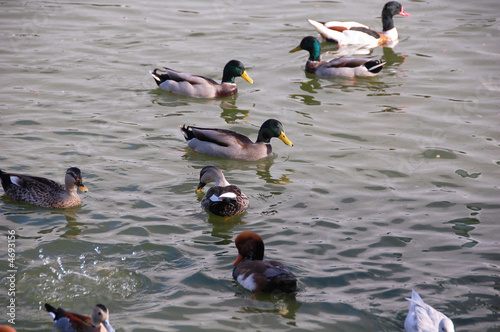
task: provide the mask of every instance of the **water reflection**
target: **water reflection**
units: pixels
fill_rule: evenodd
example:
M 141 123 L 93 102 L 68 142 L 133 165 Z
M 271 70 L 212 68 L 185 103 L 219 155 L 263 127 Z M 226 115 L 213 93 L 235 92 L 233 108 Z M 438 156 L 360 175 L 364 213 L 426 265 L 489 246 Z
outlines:
M 236 295 L 244 298 L 244 303 L 241 308 L 244 313 L 276 313 L 281 315 L 282 317 L 290 319 L 295 319 L 296 312 L 301 308 L 302 304 L 295 299 L 296 294 L 272 293 L 261 293 L 249 295 L 246 293 L 237 292 Z
M 237 94 L 230 96 L 222 98 L 213 99 L 207 98 L 198 98 L 187 96 L 182 95 L 178 95 L 162 90 L 158 88 L 149 92 L 151 96 L 151 103 L 166 107 L 171 107 L 188 106 L 193 104 L 208 105 L 216 105 L 220 103 L 222 108 L 224 109 L 223 104 L 225 102 L 234 104 L 237 98 Z
M 228 97 L 221 101 L 219 105 L 222 110 L 220 117 L 225 120 L 229 124 L 235 124 L 238 120 L 242 120 L 249 115 L 250 109 L 240 109 L 235 105 L 236 101 L 236 97 L 232 100 Z M 230 97 L 234 97 L 236 96 L 232 96 Z
M 387 47 L 383 47 L 383 54 L 382 58 L 386 63 L 386 67 L 393 66 L 398 66 L 404 63 L 405 59 L 409 56 L 405 55 L 400 54 L 402 53 L 396 53 L 393 48 Z
M 230 245 L 233 241 L 232 239 L 233 235 L 231 231 L 235 226 L 244 224 L 243 219 L 247 212 L 236 216 L 230 217 L 221 217 L 207 212 L 208 218 L 208 222 L 213 226 L 211 234 L 213 237 L 220 238 L 220 241 L 215 242 L 216 245 Z
M 290 174 L 283 173 L 278 176 L 273 176 L 270 171 L 271 167 L 274 163 L 274 157 L 266 158 L 253 162 L 219 158 L 195 152 L 191 150 L 186 150 L 186 153 L 181 157 L 191 163 L 191 164 L 196 165 L 201 168 L 208 165 L 212 165 L 231 173 L 231 170 L 250 171 L 255 171 L 258 178 L 269 184 L 278 184 L 283 185 L 292 183 L 288 176 Z M 233 183 L 230 179 L 229 183 Z M 231 178 L 230 173 L 228 177 Z

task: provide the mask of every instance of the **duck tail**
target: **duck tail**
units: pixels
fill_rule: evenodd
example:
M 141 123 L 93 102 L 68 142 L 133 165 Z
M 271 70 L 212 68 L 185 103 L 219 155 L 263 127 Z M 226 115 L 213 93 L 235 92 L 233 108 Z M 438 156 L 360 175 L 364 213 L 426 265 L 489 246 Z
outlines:
M 157 68 L 152 71 L 150 71 L 150 73 L 154 79 L 158 86 L 159 86 L 164 82 L 170 78 L 168 74 L 169 73 L 161 73 L 157 72 L 162 70 L 163 69 Z
M 46 309 L 49 313 L 52 316 L 53 320 L 59 320 L 57 319 L 61 318 L 60 313 L 58 312 L 59 310 L 47 303 L 45 303 L 45 307 Z
M 325 40 L 332 42 L 336 42 L 340 46 L 346 42 L 346 37 L 342 32 L 331 29 L 325 26 L 325 22 L 321 22 L 310 19 L 307 20 Z
M 385 65 L 387 63 L 381 60 L 371 60 L 373 61 L 369 61 L 363 65 L 368 69 L 368 71 L 375 74 L 380 72 L 383 68 Z
M 188 141 L 194 138 L 194 135 L 191 127 L 189 126 L 184 125 L 180 127 L 180 129 L 183 135 L 186 140 L 187 141 Z
M 10 182 L 10 177 L 7 173 L 3 172 L 0 168 L 0 182 L 1 182 L 4 189 L 9 185 L 10 185 L 11 181 Z

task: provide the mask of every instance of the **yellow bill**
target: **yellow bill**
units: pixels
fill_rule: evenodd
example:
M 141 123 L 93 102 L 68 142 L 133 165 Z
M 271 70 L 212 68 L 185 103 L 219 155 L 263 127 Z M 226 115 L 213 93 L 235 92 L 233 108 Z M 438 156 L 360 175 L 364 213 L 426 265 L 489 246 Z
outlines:
M 298 51 L 303 50 L 301 46 L 300 45 L 298 46 L 293 49 L 289 51 L 289 53 L 293 53 Z
M 86 186 L 82 184 L 80 185 L 78 185 L 78 189 L 83 192 L 88 192 L 88 190 Z
M 241 76 L 244 79 L 251 84 L 253 84 L 253 82 L 252 78 L 250 78 L 246 71 L 246 69 Z
M 289 146 L 293 146 L 293 144 L 286 136 L 285 132 L 283 131 L 281 131 L 280 135 L 277 137 L 281 140 L 287 145 Z

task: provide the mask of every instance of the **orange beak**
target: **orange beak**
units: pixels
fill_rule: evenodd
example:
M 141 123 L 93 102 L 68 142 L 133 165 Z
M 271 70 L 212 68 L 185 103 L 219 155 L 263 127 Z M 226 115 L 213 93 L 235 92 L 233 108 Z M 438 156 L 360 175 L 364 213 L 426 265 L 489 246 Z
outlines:
M 233 264 L 233 266 L 236 266 L 243 258 L 244 257 L 240 254 L 238 254 L 238 256 L 236 260 Z

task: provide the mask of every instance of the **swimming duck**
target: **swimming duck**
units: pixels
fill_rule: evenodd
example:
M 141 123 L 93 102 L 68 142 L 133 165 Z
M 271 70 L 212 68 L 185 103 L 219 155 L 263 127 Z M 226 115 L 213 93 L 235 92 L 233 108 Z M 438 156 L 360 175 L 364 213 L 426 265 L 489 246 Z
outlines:
M 61 308 L 55 308 L 46 302 L 45 307 L 46 309 L 52 317 L 54 322 L 54 327 L 58 328 L 65 332 L 116 332 L 109 322 L 109 311 L 103 304 L 97 304 L 92 311 L 92 316 L 90 317 L 74 313 L 68 312 Z
M 363 45 L 369 47 L 375 47 L 396 41 L 398 38 L 398 33 L 393 21 L 393 16 L 397 14 L 408 17 L 406 16 L 411 16 L 403 10 L 403 6 L 397 1 L 390 1 L 385 4 L 382 11 L 382 16 L 383 32 L 378 32 L 361 23 L 355 22 L 342 22 L 336 21 L 320 22 L 309 19 L 309 22 L 323 38 L 329 41 L 333 41 L 338 43 L 339 47 L 343 45 Z
M 197 188 L 196 189 L 197 192 L 201 191 L 207 183 L 214 181 L 216 184 L 207 191 L 201 202 L 201 205 L 205 211 L 210 212 L 218 216 L 227 217 L 241 214 L 249 206 L 249 201 L 246 195 L 236 186 L 229 183 L 220 169 L 214 166 L 205 166 L 200 173 L 200 180 Z
M 236 261 L 234 262 L 233 277 L 240 285 L 249 290 L 255 292 L 273 292 L 294 293 L 297 289 L 297 280 L 293 273 L 289 270 L 280 262 L 263 260 L 264 254 L 264 244 L 262 238 L 256 233 L 249 231 L 243 231 L 235 240 L 235 244 L 238 250 L 238 256 Z
M 158 68 L 151 72 L 151 74 L 160 88 L 175 94 L 201 98 L 216 98 L 230 96 L 236 94 L 238 89 L 235 83 L 235 77 L 240 76 L 253 85 L 253 80 L 250 78 L 241 62 L 237 60 L 231 60 L 224 66 L 222 82 L 220 84 L 207 77 L 178 72 L 169 68 L 160 69 Z
M 211 128 L 203 128 L 191 126 L 182 126 L 180 129 L 188 143 L 188 146 L 197 152 L 211 155 L 216 157 L 254 161 L 271 156 L 273 152 L 270 142 L 271 138 L 276 137 L 283 141 L 286 145 L 293 146 L 293 144 L 286 136 L 281 122 L 274 119 L 269 119 L 263 123 L 259 131 L 256 142 L 252 142 L 247 136 L 231 130 Z
M 5 192 L 12 200 L 27 203 L 41 207 L 54 208 L 67 208 L 81 205 L 81 199 L 77 193 L 77 189 L 83 192 L 87 192 L 88 190 L 82 181 L 81 170 L 75 167 L 71 167 L 66 170 L 65 181 L 66 188 L 56 182 L 49 179 L 27 175 L 23 175 L 10 173 L 5 173 L 0 170 L 0 179 Z
M 453 332 L 455 331 L 453 323 L 450 319 L 443 314 L 424 302 L 416 291 L 412 289 L 412 293 L 411 298 L 406 298 L 409 302 L 410 300 L 409 311 L 404 323 L 405 330 L 408 332 Z
M 307 50 L 310 56 L 306 63 L 305 70 L 310 73 L 314 73 L 319 77 L 327 78 L 334 77 L 370 77 L 374 76 L 381 71 L 386 63 L 381 60 L 375 60 L 363 58 L 351 58 L 343 57 L 327 61 L 321 61 L 320 59 L 321 45 L 317 39 L 311 36 L 307 36 L 302 39 L 301 44 L 289 52 L 292 53 L 301 50 Z

